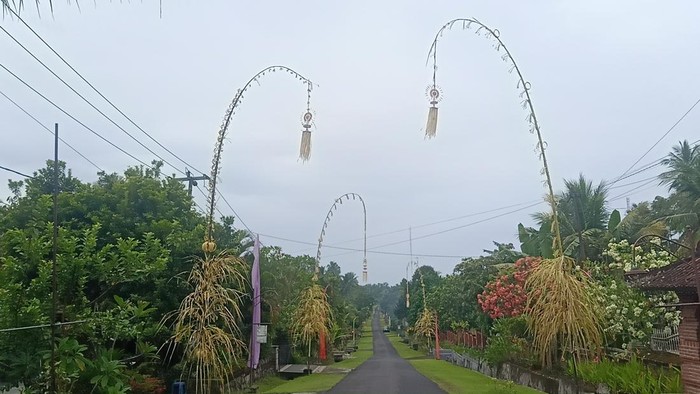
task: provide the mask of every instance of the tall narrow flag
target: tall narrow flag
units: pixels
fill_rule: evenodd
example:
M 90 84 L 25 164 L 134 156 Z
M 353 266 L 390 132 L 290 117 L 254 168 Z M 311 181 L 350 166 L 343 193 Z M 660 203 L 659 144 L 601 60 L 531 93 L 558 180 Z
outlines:
M 260 353 L 260 344 L 257 340 L 257 333 L 261 324 L 261 315 L 260 262 L 260 247 L 259 236 L 256 234 L 253 250 L 254 261 L 253 263 L 251 275 L 251 281 L 253 301 L 253 307 L 252 326 L 250 340 L 248 367 L 252 369 L 257 369 Z

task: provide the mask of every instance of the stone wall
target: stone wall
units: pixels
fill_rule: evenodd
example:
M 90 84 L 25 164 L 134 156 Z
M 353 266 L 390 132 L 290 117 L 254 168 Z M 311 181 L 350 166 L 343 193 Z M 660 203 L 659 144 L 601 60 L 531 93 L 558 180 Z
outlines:
M 581 381 L 578 391 L 576 383 L 572 379 L 548 376 L 513 364 L 504 363 L 499 366 L 491 366 L 486 361 L 473 357 L 469 355 L 456 353 L 449 349 L 441 349 L 440 353 L 443 360 L 475 371 L 491 377 L 503 380 L 512 381 L 518 384 L 534 388 L 541 391 L 551 394 L 574 394 L 578 393 L 599 394 L 608 394 L 609 392 L 603 384 L 596 388 L 585 385 Z

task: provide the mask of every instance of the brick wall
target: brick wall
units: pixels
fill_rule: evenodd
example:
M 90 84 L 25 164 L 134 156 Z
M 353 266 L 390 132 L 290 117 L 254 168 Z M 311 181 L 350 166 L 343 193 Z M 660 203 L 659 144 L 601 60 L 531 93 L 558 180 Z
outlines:
M 679 331 L 680 342 L 681 370 L 684 387 L 686 393 L 700 393 L 700 343 L 699 339 L 700 329 L 700 322 L 698 318 L 698 305 L 683 306 L 681 310 L 682 319 Z

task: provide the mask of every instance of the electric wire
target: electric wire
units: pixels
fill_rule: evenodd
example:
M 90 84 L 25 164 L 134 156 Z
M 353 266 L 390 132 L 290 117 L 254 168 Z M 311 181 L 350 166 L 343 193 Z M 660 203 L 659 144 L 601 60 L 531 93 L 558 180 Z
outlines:
M 543 203 L 543 201 L 537 203 L 496 215 L 458 226 L 416 237 L 412 237 L 412 240 L 419 240 L 454 231 L 479 224 L 505 216 L 522 211 L 526 209 L 532 208 Z M 394 242 L 368 248 L 367 251 L 379 249 L 390 246 L 408 243 L 411 240 L 403 240 Z M 326 257 L 333 257 L 355 252 L 349 252 L 334 255 Z
M 19 171 L 6 167 L 0 165 L 0 169 L 7 171 L 26 178 L 34 178 L 33 176 L 25 174 Z
M 698 99 L 670 128 L 641 156 L 619 177 L 624 176 L 630 171 L 649 153 L 671 132 L 675 129 L 677 125 L 681 123 L 695 108 L 700 103 L 700 99 Z
M 39 59 L 3 27 L 0 24 L 0 29 L 4 32 L 33 58 L 55 77 L 92 108 L 106 119 L 112 124 L 123 132 L 135 142 L 166 164 L 177 170 L 184 174 L 180 169 L 159 155 L 130 133 L 120 125 L 118 124 L 110 117 L 98 108 L 75 89 L 43 62 Z
M 42 98 L 65 115 L 102 140 L 139 163 L 147 167 L 152 167 L 143 161 L 125 150 L 109 140 L 85 124 L 79 120 L 45 96 L 13 72 L 7 68 L 4 64 L 0 63 L 0 68 L 2 68 L 16 79 Z
M 315 245 L 310 242 L 301 241 L 280 237 L 260 233 L 259 236 L 279 240 L 295 243 L 310 245 Z M 422 254 L 413 254 L 413 256 L 424 257 L 447 258 L 461 258 L 465 256 L 453 255 Z M 411 254 L 399 252 L 381 251 L 369 250 L 368 248 L 367 252 L 369 253 L 389 255 L 408 256 Z M 355 252 L 363 252 L 363 249 L 343 247 L 328 245 L 324 244 L 323 247 L 325 248 L 343 250 Z
M 39 34 L 15 12 L 10 10 L 19 21 L 53 53 L 85 83 L 114 109 L 126 119 L 134 126 L 160 147 L 186 166 L 200 173 L 204 173 L 189 163 L 173 152 L 161 143 L 139 125 L 130 117 L 127 115 L 90 82 L 78 71 L 61 55 Z M 43 63 L 6 31 L 5 31 L 11 38 L 21 46 L 33 57 L 43 65 Z M 49 70 L 54 74 L 53 71 Z
M 9 97 L 0 89 L 0 94 L 14 105 L 24 113 L 52 135 L 55 132 L 45 125 L 35 117 L 16 102 Z M 59 135 L 59 140 L 66 146 L 85 160 L 100 171 L 104 171 L 104 170 L 84 155 L 61 137 Z

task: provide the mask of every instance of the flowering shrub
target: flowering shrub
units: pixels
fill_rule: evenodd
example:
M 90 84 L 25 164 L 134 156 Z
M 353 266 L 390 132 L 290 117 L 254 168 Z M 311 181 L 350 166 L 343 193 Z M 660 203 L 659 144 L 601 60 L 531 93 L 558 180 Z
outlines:
M 499 277 L 487 284 L 483 292 L 477 296 L 480 305 L 483 311 L 489 315 L 492 319 L 520 316 L 524 311 L 527 301 L 527 291 L 524 285 L 527 278 L 532 269 L 538 265 L 541 260 L 539 257 L 525 257 L 516 261 L 514 265 L 514 272 Z
M 654 294 L 646 294 L 638 289 L 628 286 L 622 278 L 622 272 L 635 268 L 647 269 L 662 267 L 669 264 L 673 257 L 667 252 L 654 250 L 644 251 L 641 247 L 637 247 L 635 254 L 635 264 L 632 264 L 632 247 L 626 240 L 618 242 L 611 242 L 603 254 L 613 260 L 606 265 L 594 267 L 592 271 L 598 293 L 598 300 L 604 307 L 603 330 L 609 340 L 610 344 L 626 348 L 633 342 L 645 344 L 649 342 L 653 327 L 658 325 L 669 331 L 680 324 L 680 312 L 674 309 L 664 309 L 659 306 L 678 302 L 678 298 L 674 292 L 665 292 Z
M 671 263 L 672 257 L 669 253 L 664 250 L 658 250 L 658 248 L 653 247 L 646 251 L 640 245 L 635 248 L 634 263 L 633 258 L 632 247 L 627 240 L 617 242 L 609 242 L 607 250 L 603 251 L 603 255 L 608 257 L 612 260 L 607 267 L 611 270 L 621 270 L 625 272 L 629 271 L 634 268 L 637 269 L 650 269 L 662 267 Z M 660 245 L 661 239 L 655 238 L 650 240 L 650 244 Z

